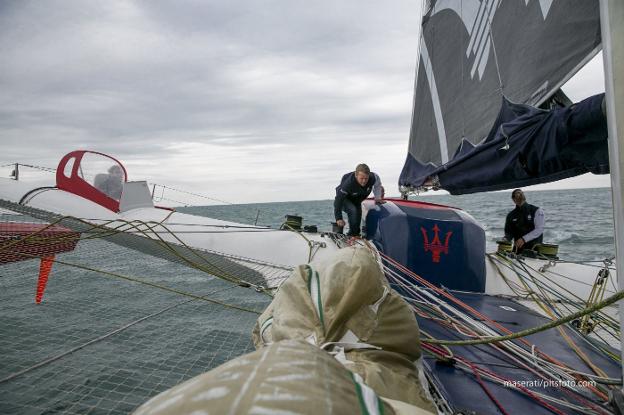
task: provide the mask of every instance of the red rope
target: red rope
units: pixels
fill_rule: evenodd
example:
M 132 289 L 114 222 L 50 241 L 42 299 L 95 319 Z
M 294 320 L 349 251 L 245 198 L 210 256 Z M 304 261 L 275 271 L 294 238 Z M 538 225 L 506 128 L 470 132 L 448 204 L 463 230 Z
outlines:
M 497 374 L 484 368 L 479 368 L 470 361 L 459 356 L 454 356 L 448 355 L 444 349 L 436 347 L 430 344 L 422 343 L 421 346 L 439 356 L 445 358 L 453 358 L 471 367 L 480 385 L 503 414 L 507 414 L 507 413 L 499 402 L 495 399 L 491 393 L 485 386 L 478 372 L 480 371 L 488 375 L 496 378 L 504 382 L 514 383 L 511 380 Z M 566 414 L 536 395 L 529 389 L 521 385 L 516 384 L 516 387 L 548 410 L 559 415 L 564 415 Z
M 488 396 L 494 403 L 498 408 L 503 415 L 508 415 L 507 411 L 503 407 L 501 404 L 494 396 L 486 386 L 482 379 L 476 366 L 472 362 L 466 361 L 466 362 L 472 369 L 478 383 Z
M 563 412 L 536 395 L 530 390 L 522 385 L 516 384 L 516 388 L 517 387 L 528 395 L 543 406 L 553 412 L 559 415 L 567 415 Z M 482 368 L 479 368 L 482 372 L 491 376 L 497 377 L 503 381 L 511 383 L 512 381 L 486 369 Z M 459 360 L 472 367 L 475 367 L 472 363 L 460 357 L 456 357 L 457 360 Z
M 445 291 L 441 289 L 399 263 L 397 261 L 381 252 L 379 252 L 382 257 L 395 267 L 422 284 L 461 307 L 495 326 L 505 333 L 512 334 L 510 330 L 501 325 Z M 578 394 L 561 386 L 556 386 L 562 393 L 597 411 L 605 413 L 601 408 Z M 536 348 L 535 350 L 543 357 L 551 362 L 563 367 L 568 366 L 540 351 Z M 521 362 L 517 362 L 520 366 L 544 380 L 544 375 L 542 375 L 534 369 Z M 524 339 L 520 338 L 521 342 L 530 347 L 530 343 Z M 538 399 L 537 396 L 531 395 Z

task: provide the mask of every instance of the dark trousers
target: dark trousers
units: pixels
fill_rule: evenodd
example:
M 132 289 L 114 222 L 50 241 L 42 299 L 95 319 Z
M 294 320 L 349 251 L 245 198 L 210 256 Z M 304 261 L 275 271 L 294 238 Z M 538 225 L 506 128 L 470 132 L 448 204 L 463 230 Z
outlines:
M 541 244 L 543 240 L 543 235 L 540 235 L 539 237 L 528 242 L 526 242 L 522 249 L 519 252 L 526 250 L 532 250 L 537 244 Z
M 360 236 L 360 226 L 362 215 L 362 210 L 361 203 L 356 203 L 346 198 L 343 202 L 343 206 L 342 210 L 347 213 L 349 226 L 349 231 L 347 235 L 352 236 Z

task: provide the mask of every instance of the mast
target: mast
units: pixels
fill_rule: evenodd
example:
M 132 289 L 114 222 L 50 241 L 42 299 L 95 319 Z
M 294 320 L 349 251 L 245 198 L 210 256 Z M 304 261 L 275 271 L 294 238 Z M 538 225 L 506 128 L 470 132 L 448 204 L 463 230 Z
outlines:
M 607 114 L 609 142 L 609 155 L 615 231 L 616 263 L 619 290 L 624 290 L 624 113 L 624 48 L 616 45 L 624 38 L 624 2 L 620 0 L 600 0 L 601 29 L 605 78 L 605 98 Z M 624 327 L 624 303 L 620 303 L 620 328 Z M 621 330 L 621 345 L 624 345 L 624 330 Z M 621 405 L 623 399 L 622 394 L 620 393 L 619 400 Z M 619 397 L 615 396 L 617 402 Z

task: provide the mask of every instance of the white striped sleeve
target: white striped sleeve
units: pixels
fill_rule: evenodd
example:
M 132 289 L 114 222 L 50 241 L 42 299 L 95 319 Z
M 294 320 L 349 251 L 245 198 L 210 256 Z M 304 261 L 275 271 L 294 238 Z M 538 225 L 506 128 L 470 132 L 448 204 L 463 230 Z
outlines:
M 380 177 L 375 173 L 371 173 L 374 175 L 375 179 L 375 183 L 373 186 L 373 190 L 374 198 L 377 199 L 381 199 L 382 197 L 382 185 Z
M 540 207 L 535 213 L 534 221 L 535 229 L 523 236 L 522 238 L 526 243 L 537 238 L 543 234 L 544 230 L 545 220 L 545 216 L 543 211 Z

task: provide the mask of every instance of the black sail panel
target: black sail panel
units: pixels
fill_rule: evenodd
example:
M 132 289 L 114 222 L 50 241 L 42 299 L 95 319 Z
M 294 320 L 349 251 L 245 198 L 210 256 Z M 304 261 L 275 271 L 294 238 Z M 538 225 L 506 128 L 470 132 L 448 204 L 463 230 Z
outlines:
M 480 178 L 480 182 L 469 183 L 453 174 L 462 165 L 462 175 L 466 175 L 466 160 L 471 153 L 480 153 L 487 142 L 501 141 L 501 147 L 514 144 L 514 138 L 501 131 L 497 118 L 502 111 L 509 111 L 509 107 L 501 107 L 502 102 L 538 105 L 558 91 L 559 87 L 600 49 L 599 2 L 580 0 L 552 1 L 548 0 L 433 0 L 423 18 L 408 156 L 399 181 L 400 185 L 409 188 L 419 187 L 432 175 L 440 175 L 440 184 L 455 193 L 469 193 L 474 191 L 470 186 L 480 191 L 512 187 L 520 183 L 537 183 L 591 171 L 605 172 L 605 160 L 580 161 L 581 167 L 577 168 L 566 163 L 552 163 L 544 169 L 537 169 L 542 176 L 533 176 L 520 166 L 517 178 L 507 170 L 503 181 L 500 176 L 504 173 L 496 168 L 502 156 L 506 162 L 523 163 L 499 152 L 481 157 L 474 167 L 483 170 L 472 175 Z M 593 144 L 606 146 L 606 135 L 604 140 L 594 137 Z M 565 172 L 551 171 L 551 166 L 565 166 Z M 508 113 L 503 121 L 511 122 Z M 542 133 L 545 127 L 535 131 Z M 603 153 L 600 149 L 591 153 Z

